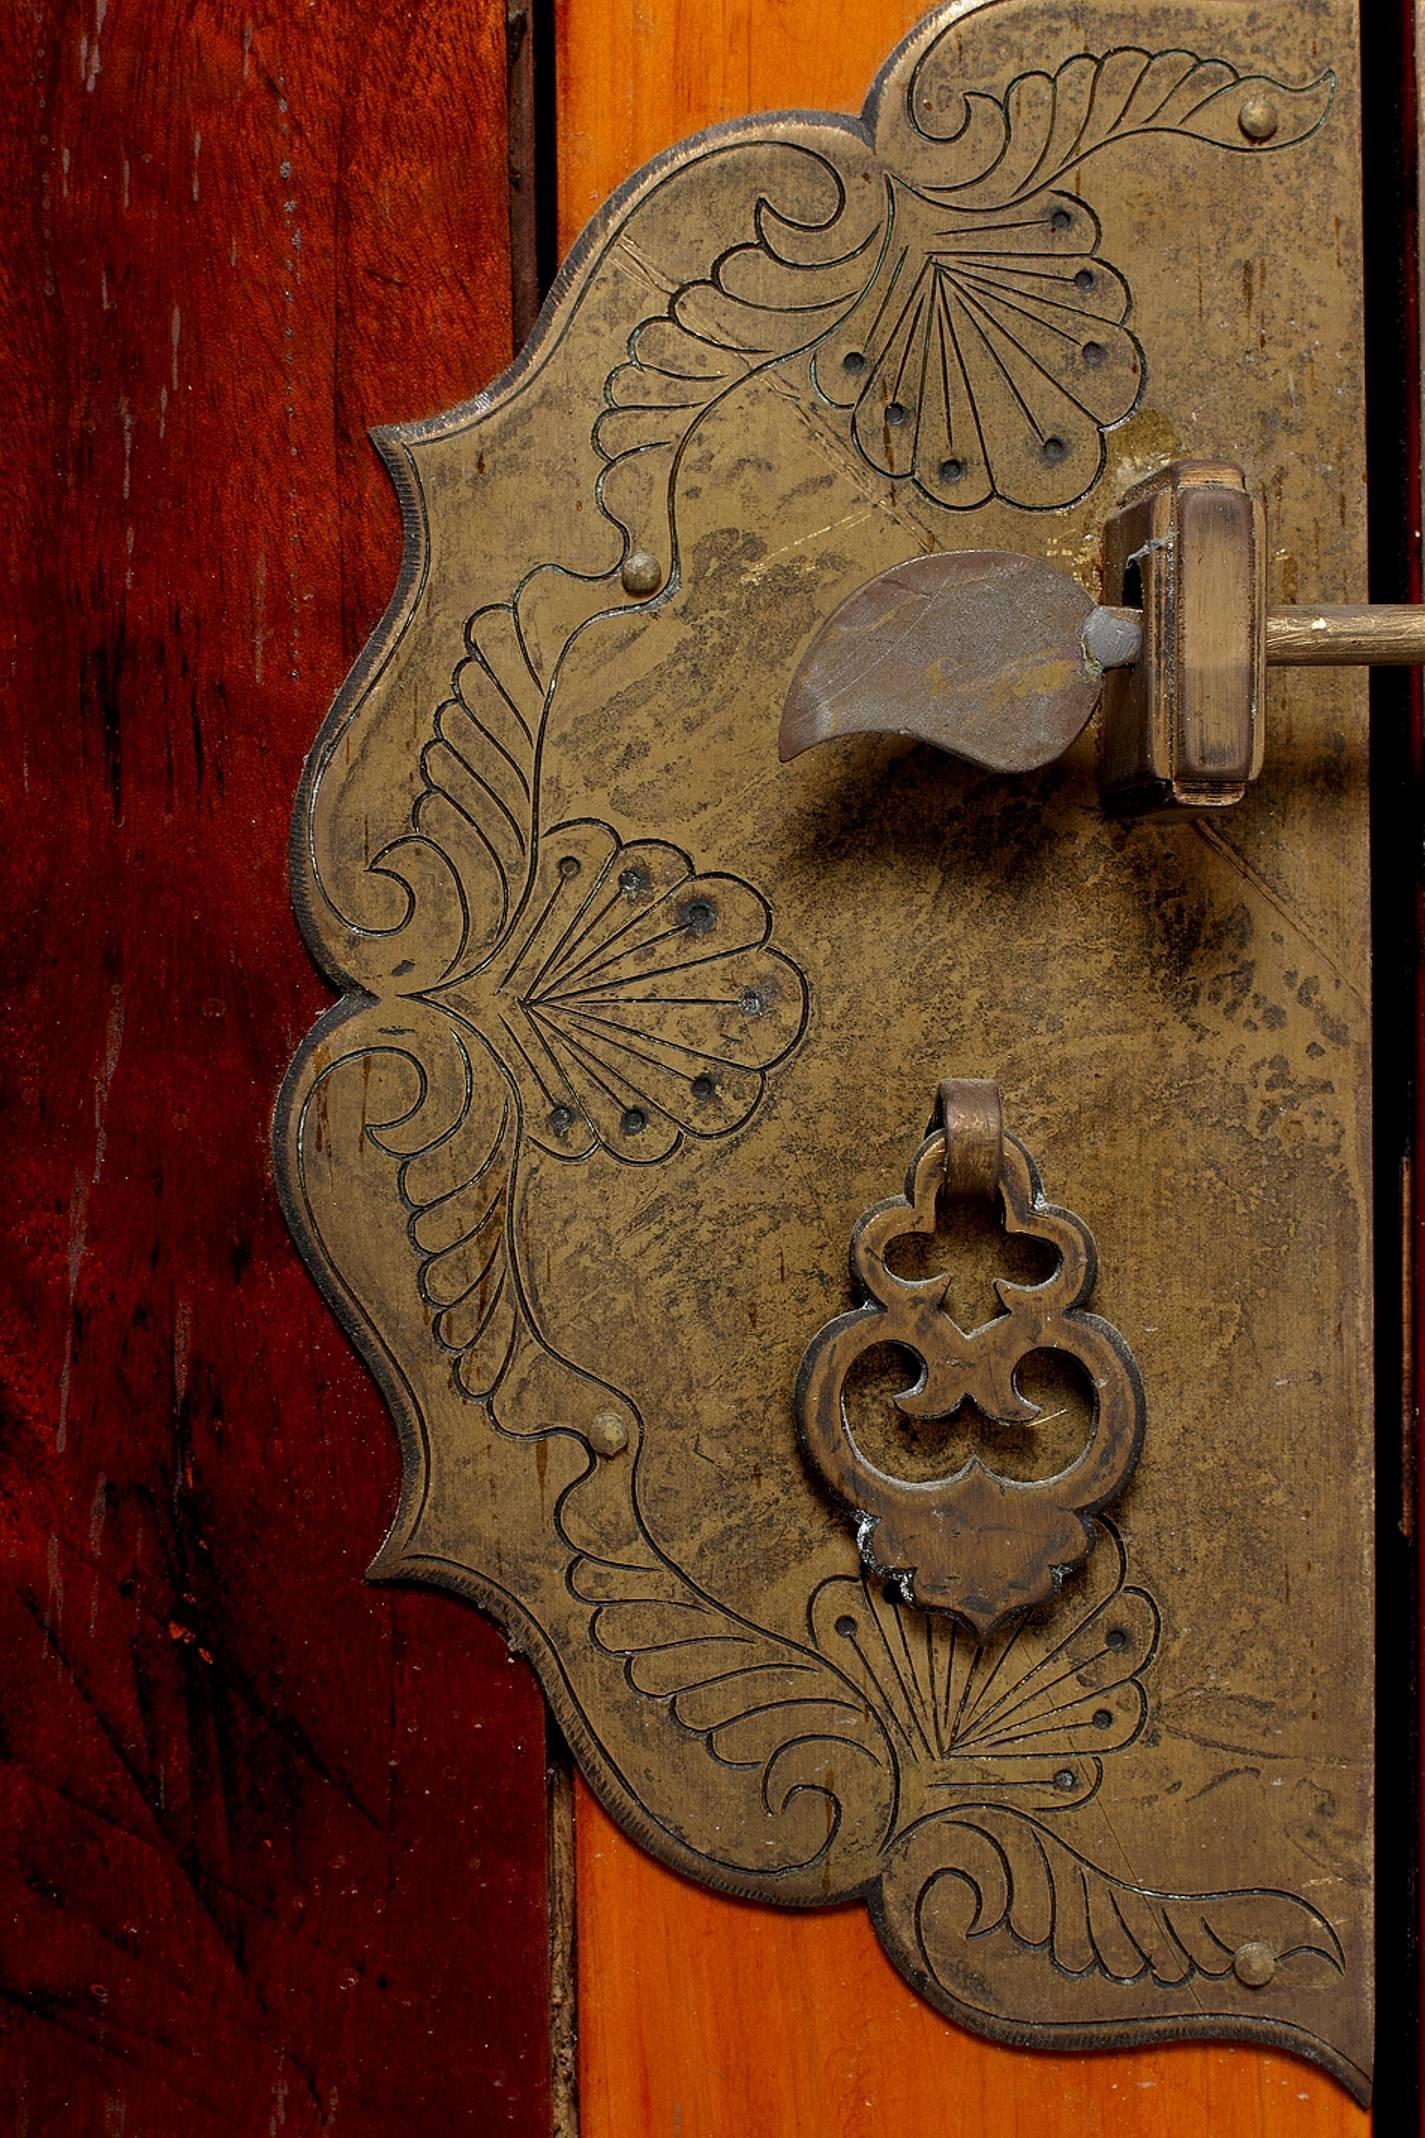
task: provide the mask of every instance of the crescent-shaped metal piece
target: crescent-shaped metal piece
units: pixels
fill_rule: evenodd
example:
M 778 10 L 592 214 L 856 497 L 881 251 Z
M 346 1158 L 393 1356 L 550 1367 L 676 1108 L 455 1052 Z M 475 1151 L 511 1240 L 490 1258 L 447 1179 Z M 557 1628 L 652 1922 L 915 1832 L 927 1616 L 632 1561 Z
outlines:
M 1104 662 L 1085 648 L 1084 633 L 1096 603 L 1076 579 L 1040 559 L 1014 553 L 974 550 L 924 555 L 881 572 L 847 597 L 818 630 L 800 662 L 784 705 L 778 745 L 783 762 L 820 743 L 858 733 L 893 733 L 927 742 L 986 770 L 1010 773 L 1036 769 L 1058 758 L 1083 731 L 1099 699 Z

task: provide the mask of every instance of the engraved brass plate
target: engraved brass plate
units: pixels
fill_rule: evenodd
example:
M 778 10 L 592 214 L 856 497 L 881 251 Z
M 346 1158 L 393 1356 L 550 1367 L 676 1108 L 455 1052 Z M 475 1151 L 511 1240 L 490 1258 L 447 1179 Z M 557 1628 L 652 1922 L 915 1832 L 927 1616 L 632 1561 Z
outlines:
M 1370 2061 L 1370 1369 L 1364 717 L 1359 678 L 1302 670 L 1271 678 L 1271 763 L 1228 822 L 1105 819 L 1089 734 L 1043 772 L 996 778 L 889 735 L 778 763 L 778 718 L 802 654 L 840 602 L 875 573 L 944 547 L 1037 554 L 1090 580 L 1105 518 L 1134 480 L 1185 454 L 1232 459 L 1271 501 L 1271 598 L 1364 585 L 1354 11 L 1343 0 L 1076 9 L 1011 0 L 932 15 L 891 59 L 860 119 L 798 115 L 738 123 L 686 144 L 628 183 L 580 240 L 525 355 L 488 393 L 443 418 L 382 433 L 409 535 L 401 589 L 322 728 L 300 792 L 292 863 L 301 926 L 343 998 L 303 1045 L 278 1106 L 278 1172 L 298 1241 L 386 1392 L 406 1456 L 402 1502 L 373 1574 L 441 1583 L 494 1612 L 535 1662 L 564 1732 L 612 1815 L 671 1866 L 734 1893 L 799 1907 L 864 1899 L 890 1958 L 942 2012 L 1001 2040 L 1066 2048 L 1197 2035 L 1273 2042 L 1314 2058 L 1363 2095 Z M 1147 1399 L 1140 1463 L 1082 1566 L 984 1635 L 865 1570 L 849 1523 L 799 1449 L 794 1385 L 814 1333 L 858 1304 L 844 1258 L 856 1220 L 900 1181 L 945 1077 L 993 1078 L 1055 1196 L 1090 1220 L 1102 1256 L 1094 1305 L 1133 1351 Z

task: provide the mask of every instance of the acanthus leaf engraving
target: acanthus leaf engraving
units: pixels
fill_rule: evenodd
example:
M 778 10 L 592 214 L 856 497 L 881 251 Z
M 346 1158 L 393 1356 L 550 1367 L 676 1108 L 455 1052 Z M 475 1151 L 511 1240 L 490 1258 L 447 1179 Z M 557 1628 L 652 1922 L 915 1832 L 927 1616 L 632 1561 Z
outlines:
M 1148 1737 L 1159 1606 L 1128 1578 L 1118 1533 L 1051 1598 L 976 1639 L 859 1571 L 849 1538 L 831 1537 L 764 1596 L 693 1578 L 670 1487 L 649 1459 L 671 1431 L 656 1377 L 607 1366 L 630 1278 L 615 1260 L 562 1322 L 535 1277 L 551 1235 L 532 1183 L 637 1182 L 676 1203 L 679 1175 L 759 1133 L 807 1035 L 808 927 L 779 926 L 735 837 L 668 839 L 650 785 L 630 815 L 599 791 L 550 794 L 565 673 L 601 631 L 639 633 L 687 589 L 679 525 L 683 463 L 704 419 L 761 373 L 842 460 L 956 510 L 994 497 L 1031 510 L 1067 504 L 1098 479 L 1105 430 L 1133 407 L 1144 377 L 1126 277 L 1101 259 L 1099 218 L 1064 182 L 1097 150 L 1146 130 L 1234 149 L 1235 102 L 1266 80 L 1191 54 L 1081 54 L 992 95 L 945 85 L 935 42 L 920 31 L 859 123 L 792 119 L 732 131 L 632 186 L 568 272 L 535 350 L 487 399 L 454 417 L 387 436 L 411 541 L 402 597 L 334 711 L 304 783 L 293 868 L 305 931 L 348 997 L 302 1050 L 279 1108 L 277 1163 L 302 1249 L 379 1375 L 402 1433 L 406 1485 L 377 1573 L 442 1583 L 493 1610 L 532 1656 L 578 1756 L 613 1814 L 669 1863 L 720 1888 L 798 1906 L 865 1898 L 891 1954 L 942 2010 L 999 2038 L 1081 2046 L 1192 2033 L 1285 2041 L 1359 2085 L 1360 2067 L 1289 2003 L 1298 1979 L 1345 1964 L 1335 1932 L 1306 1900 L 1267 1884 L 1216 1894 L 1160 1892 L 1117 1858 L 1103 1778 Z M 518 528 L 474 585 L 429 530 L 453 492 L 478 515 L 477 446 L 509 416 L 505 445 L 576 329 L 599 356 L 550 388 L 569 460 L 568 511 L 536 550 Z M 737 205 L 710 243 L 639 254 L 639 219 L 663 187 L 693 201 L 716 167 Z M 1284 120 L 1270 147 L 1302 141 L 1326 115 L 1331 79 L 1299 89 L 1267 83 Z M 1271 1943 L 1286 2002 L 1236 1983 L 1229 1948 L 1239 1935 Z M 636 615 L 618 590 L 622 551 L 656 550 L 663 584 Z M 790 1418 L 768 1403 L 767 1446 L 796 1470 Z M 1072 1982 L 1070 2021 L 1042 2020 L 1043 1982 Z
M 995 497 L 1031 510 L 1060 509 L 1087 494 L 1103 472 L 1105 432 L 1134 412 L 1146 377 L 1143 347 L 1127 325 L 1132 299 L 1126 276 L 1099 256 L 1100 225 L 1090 206 L 1058 183 L 1108 146 L 1148 132 L 1253 154 L 1293 147 L 1323 122 L 1335 85 L 1330 72 L 1298 88 L 1187 52 L 1078 53 L 1055 71 L 1021 74 L 1002 98 L 951 89 L 947 106 L 932 47 L 905 107 L 888 101 L 874 133 L 875 163 L 846 153 L 832 173 L 833 200 L 810 222 L 758 202 L 755 240 L 729 249 L 704 282 L 686 284 L 632 337 L 629 360 L 611 375 L 596 441 L 611 464 L 671 438 L 748 372 L 808 356 L 814 392 L 829 409 L 848 412 L 850 441 L 871 467 L 951 510 L 972 510 Z M 1277 124 L 1267 141 L 1246 140 L 1236 121 L 1244 97 L 1270 94 Z

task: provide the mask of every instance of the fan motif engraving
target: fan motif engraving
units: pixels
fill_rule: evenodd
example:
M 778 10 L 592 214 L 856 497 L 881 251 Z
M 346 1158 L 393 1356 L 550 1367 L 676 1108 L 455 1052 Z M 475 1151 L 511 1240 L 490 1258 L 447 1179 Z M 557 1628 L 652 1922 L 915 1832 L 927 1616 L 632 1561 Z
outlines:
M 850 1537 L 755 1608 L 695 1572 L 649 1446 L 663 1432 L 656 1371 L 634 1390 L 577 1361 L 602 1356 L 589 1327 L 555 1328 L 545 1267 L 562 1250 L 534 1187 L 655 1179 L 668 1195 L 715 1138 L 732 1167 L 808 1035 L 807 946 L 785 940 L 725 835 L 689 853 L 605 798 L 552 789 L 549 772 L 569 664 L 614 631 L 637 636 L 685 587 L 679 475 L 704 419 L 760 373 L 855 464 L 957 510 L 994 498 L 1042 510 L 1081 496 L 1102 469 L 1103 430 L 1133 408 L 1144 374 L 1124 277 L 1099 260 L 1097 218 L 1062 182 L 1098 150 L 1144 129 L 1261 154 L 1233 132 L 1242 96 L 1268 90 L 1280 116 L 1271 150 L 1304 140 L 1326 116 L 1331 77 L 1295 89 L 1189 53 L 1081 55 L 991 96 L 959 90 L 942 18 L 914 33 L 857 122 L 800 117 L 725 130 L 632 182 L 579 250 L 522 365 L 469 409 L 381 437 L 405 510 L 409 551 L 400 595 L 332 710 L 304 776 L 292 855 L 297 907 L 312 949 L 344 994 L 294 1060 L 277 1111 L 276 1158 L 285 1207 L 301 1248 L 379 1380 L 403 1441 L 403 1500 L 373 1575 L 438 1583 L 478 1601 L 527 1649 L 590 1782 L 625 1827 L 672 1866 L 727 1891 L 799 1907 L 865 1899 L 889 1954 L 943 2012 L 999 2039 L 1071 2048 L 1198 2034 L 1277 2042 L 1362 2085 L 1360 2063 L 1327 2037 L 1325 1989 L 1348 1965 L 1337 1933 L 1311 1900 L 1263 1882 L 1227 1892 L 1158 1890 L 1124 1860 L 1101 1799 L 1105 1768 L 1145 1742 L 1159 1618 L 1115 1531 L 1047 1604 L 1015 1610 L 980 1639 L 859 1572 Z M 470 589 L 442 542 L 453 492 L 479 511 L 482 425 L 528 423 L 531 385 L 550 378 L 562 442 L 585 375 L 596 381 L 568 460 L 571 511 L 499 578 Z M 727 188 L 697 272 L 653 273 L 638 250 L 642 216 L 656 208 L 688 254 L 712 182 Z M 618 568 L 634 547 L 667 560 L 662 591 L 631 607 Z M 768 1400 L 768 1457 L 800 1474 L 789 1403 Z M 1275 1986 L 1251 1987 L 1232 1968 L 1244 1940 L 1272 1947 Z M 626 1274 L 612 1257 L 601 1272 L 598 1312 L 617 1318 Z M 576 334 L 599 366 L 557 369 Z
M 772 915 L 758 893 L 734 876 L 698 876 L 688 856 L 662 841 L 623 845 L 607 824 L 586 821 L 555 826 L 531 862 L 529 892 L 489 954 L 424 997 L 447 1013 L 465 1067 L 469 1100 L 456 1127 L 407 1155 L 385 1132 L 387 1147 L 403 1156 L 399 1186 L 412 1214 L 410 1236 L 421 1257 L 420 1292 L 435 1317 L 435 1339 L 456 1357 L 457 1383 L 477 1398 L 498 1390 L 520 1350 L 546 1349 L 520 1276 L 515 1184 L 521 1145 L 573 1162 L 602 1150 L 627 1163 L 652 1164 L 668 1158 L 685 1138 L 727 1135 L 748 1120 L 763 1093 L 766 1072 L 794 1048 L 806 1021 L 806 983 L 791 961 L 767 947 Z
M 932 46 L 905 98 L 874 101 L 873 150 L 837 159 L 824 216 L 808 221 L 758 201 L 755 238 L 730 248 L 705 280 L 687 283 L 633 336 L 630 360 L 611 375 L 595 439 L 612 466 L 670 440 L 746 372 L 809 357 L 811 393 L 870 467 L 952 510 L 972 510 L 994 498 L 1037 511 L 1063 508 L 1087 494 L 1104 470 L 1105 432 L 1134 412 L 1147 374 L 1142 346 L 1126 324 L 1133 300 L 1125 275 L 1099 256 L 1099 219 L 1061 180 L 1104 149 L 1141 133 L 1184 136 L 1242 154 L 1282 150 L 1306 138 L 1324 120 L 1335 85 L 1330 73 L 1297 88 L 1183 51 L 1078 53 L 1052 73 L 1023 73 L 1001 98 L 962 92 L 943 75 L 944 57 Z M 1237 122 L 1245 100 L 1269 96 L 1278 122 L 1269 142 L 1248 141 Z

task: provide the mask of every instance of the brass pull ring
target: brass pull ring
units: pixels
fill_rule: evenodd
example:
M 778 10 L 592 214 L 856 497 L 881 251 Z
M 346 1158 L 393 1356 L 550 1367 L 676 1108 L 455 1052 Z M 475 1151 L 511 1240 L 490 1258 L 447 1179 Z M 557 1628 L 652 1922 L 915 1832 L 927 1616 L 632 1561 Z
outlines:
M 1047 1203 L 1034 1162 L 1022 1144 L 1002 1132 L 998 1087 L 966 1080 L 941 1086 L 941 1118 L 912 1161 L 904 1193 L 868 1209 L 852 1232 L 851 1263 L 861 1302 L 817 1331 L 804 1356 L 794 1396 L 802 1445 L 812 1469 L 850 1516 L 865 1563 L 897 1581 L 911 1604 L 955 1613 L 983 1637 L 1011 1613 L 1050 1597 L 1065 1571 L 1083 1561 L 1096 1538 L 1094 1515 L 1123 1490 L 1137 1461 L 1144 1425 L 1142 1380 L 1125 1341 L 1105 1320 L 1083 1310 L 1097 1273 L 1094 1239 L 1081 1218 Z M 973 1455 L 947 1478 L 909 1479 L 890 1474 L 859 1446 L 845 1408 L 845 1382 L 864 1353 L 886 1343 L 902 1346 L 920 1361 L 919 1379 L 895 1398 L 898 1412 L 909 1421 L 950 1418 L 969 1400 L 991 1421 L 1032 1424 L 1040 1412 L 1016 1387 L 1017 1370 L 1034 1351 L 1057 1351 L 1078 1360 L 1093 1386 L 1094 1414 L 1086 1445 L 1066 1469 L 1048 1479 L 1025 1481 L 1004 1477 Z M 941 1190 L 954 1194 L 994 1192 L 1009 1232 L 1043 1240 L 1057 1252 L 1057 1267 L 1044 1282 L 1027 1285 L 995 1280 L 1002 1311 L 974 1331 L 961 1330 L 946 1308 L 947 1277 L 903 1278 L 888 1266 L 887 1252 L 905 1234 L 934 1235 Z

